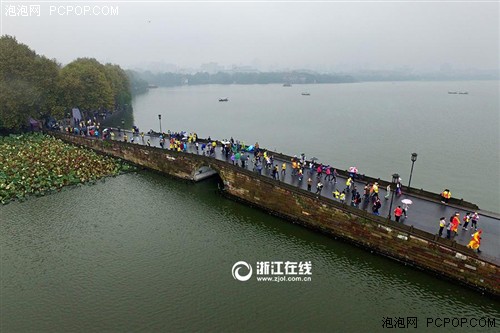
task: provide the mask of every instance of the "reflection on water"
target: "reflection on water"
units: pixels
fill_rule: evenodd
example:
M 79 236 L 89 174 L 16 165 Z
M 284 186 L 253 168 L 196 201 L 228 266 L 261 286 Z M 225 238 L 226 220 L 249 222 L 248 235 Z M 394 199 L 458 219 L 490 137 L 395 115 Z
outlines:
M 1 313 L 2 331 L 177 331 L 181 330 L 226 331 L 382 331 L 382 317 L 418 317 L 419 328 L 425 328 L 426 317 L 487 317 L 500 319 L 500 304 L 463 287 L 313 232 L 219 196 L 213 180 L 193 185 L 145 172 L 110 178 L 95 185 L 70 188 L 59 193 L 1 207 Z M 238 282 L 231 277 L 231 266 L 240 259 L 249 262 L 281 260 L 312 261 L 312 282 Z

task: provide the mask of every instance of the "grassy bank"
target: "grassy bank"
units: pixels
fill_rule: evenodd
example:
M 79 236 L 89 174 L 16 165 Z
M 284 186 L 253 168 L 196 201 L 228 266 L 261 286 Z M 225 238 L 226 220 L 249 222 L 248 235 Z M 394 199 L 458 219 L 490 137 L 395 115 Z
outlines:
M 90 150 L 73 146 L 47 135 L 41 134 L 25 134 L 0 137 L 0 203 L 5 204 L 14 199 L 22 199 L 30 195 L 44 195 L 51 191 L 56 191 L 67 185 L 73 185 L 93 181 L 106 176 L 116 175 L 129 170 L 133 167 L 119 160 L 97 154 Z

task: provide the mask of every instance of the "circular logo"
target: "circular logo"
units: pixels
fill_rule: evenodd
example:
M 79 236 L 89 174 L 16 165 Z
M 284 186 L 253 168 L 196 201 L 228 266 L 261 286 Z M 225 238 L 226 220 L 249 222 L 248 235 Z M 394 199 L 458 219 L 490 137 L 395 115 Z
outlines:
M 234 279 L 241 281 L 246 281 L 250 279 L 252 275 L 252 269 L 251 265 L 244 261 L 238 261 L 233 265 L 232 270 L 232 274 Z M 246 267 L 249 271 L 247 275 L 240 275 L 239 271 L 242 267 Z

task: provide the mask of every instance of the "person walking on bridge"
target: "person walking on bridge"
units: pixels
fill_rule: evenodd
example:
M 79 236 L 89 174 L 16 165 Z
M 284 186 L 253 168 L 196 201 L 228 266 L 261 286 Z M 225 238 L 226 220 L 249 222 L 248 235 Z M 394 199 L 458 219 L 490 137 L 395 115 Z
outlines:
M 265 154 L 264 157 L 264 158 L 266 162 L 266 169 L 270 170 L 272 167 L 272 161 L 270 157 Z
M 262 174 L 262 170 L 263 166 L 261 162 L 258 160 L 257 159 L 255 166 L 256 171 L 259 173 L 260 176 Z
M 480 228 L 480 230 L 474 233 L 471 240 L 467 246 L 467 247 L 472 249 L 478 252 L 479 253 L 481 253 L 481 251 L 479 250 L 481 239 L 482 230 Z
M 242 168 L 246 168 L 246 163 L 249 157 L 246 153 L 242 153 L 240 159 Z
M 370 183 L 366 183 L 366 185 L 364 187 L 364 198 L 367 202 L 369 197 L 370 196 L 371 190 L 371 185 Z
M 346 187 L 345 192 L 349 193 L 352 185 L 353 184 L 353 180 L 352 177 L 348 177 L 346 181 Z
M 318 195 L 318 198 L 321 193 L 323 186 L 323 185 L 320 180 L 317 184 L 316 195 Z
M 478 231 L 477 230 L 477 223 L 479 220 L 479 214 L 476 212 L 475 211 L 473 215 L 472 213 L 471 221 L 472 219 L 471 228 L 474 227 L 474 230 Z
M 443 230 L 446 225 L 446 221 L 445 217 L 441 217 L 439 223 L 439 231 L 438 233 L 439 237 L 442 237 Z
M 276 164 L 274 168 L 272 170 L 273 179 L 278 180 L 279 180 L 279 176 L 278 165 Z
M 241 154 L 238 150 L 235 155 L 235 163 L 238 167 L 240 164 Z
M 447 239 L 451 239 L 452 225 L 453 216 L 451 216 L 449 220 L 446 224 L 447 235 L 446 237 Z
M 310 191 L 311 191 L 312 185 L 312 180 L 310 176 L 307 181 L 307 190 Z
M 464 223 L 463 227 L 462 229 L 467 231 L 468 229 L 468 225 L 471 220 L 471 213 L 469 212 L 467 212 L 463 219 Z
M 334 183 L 335 185 L 337 182 L 338 173 L 337 170 L 334 168 L 333 168 L 332 175 Z
M 449 200 L 451 197 L 451 191 L 449 189 L 445 189 L 441 194 L 441 202 L 444 203 L 448 204 Z
M 391 188 L 390 184 L 389 184 L 386 189 L 386 195 L 384 196 L 385 200 L 388 200 L 391 194 Z
M 301 182 L 302 182 L 303 176 L 303 170 L 300 166 L 298 169 L 298 181 Z
M 351 202 L 354 202 L 354 200 L 357 194 L 358 194 L 357 187 L 355 186 L 354 185 L 351 193 Z
M 397 206 L 395 210 L 394 209 L 395 221 L 398 222 L 399 222 L 401 217 L 403 213 L 403 208 L 402 210 L 401 206 Z
M 380 200 L 378 196 L 376 196 L 375 199 L 375 201 L 372 208 L 374 216 L 375 215 L 380 215 L 379 210 L 381 208 L 381 204 Z
M 292 158 L 292 176 L 295 176 L 297 172 L 298 168 L 298 164 L 295 158 Z M 283 165 L 285 168 L 286 171 L 286 163 L 283 163 Z
M 314 165 L 313 161 L 310 161 L 308 165 L 309 170 L 309 174 L 311 177 L 314 173 L 315 163 Z
M 345 203 L 346 195 L 346 193 L 344 189 L 340 194 L 340 201 L 343 205 Z
M 458 228 L 460 224 L 460 217 L 459 212 L 456 212 L 454 216 L 451 217 L 451 230 L 454 234 L 453 233 L 453 237 L 457 235 L 458 231 Z
M 325 181 L 331 182 L 332 178 L 331 172 L 331 168 L 328 166 L 326 166 L 325 171 Z
M 358 208 L 360 203 L 361 203 L 362 199 L 361 201 L 361 196 L 359 192 L 356 192 L 356 194 L 354 198 L 353 197 L 353 202 L 352 206 L 356 207 L 357 208 Z
M 401 184 L 399 180 L 396 185 L 396 189 L 395 191 L 397 192 L 395 192 L 398 198 L 399 197 L 403 194 L 402 193 Z
M 379 186 L 378 182 L 375 182 L 372 187 L 371 190 L 372 197 L 378 197 L 379 190 Z
M 317 180 L 320 181 L 322 176 L 322 164 L 319 164 L 316 171 L 317 173 Z
M 405 220 L 408 216 L 408 211 L 409 207 L 408 203 L 403 203 L 402 211 L 405 218 Z
M 286 162 L 283 162 L 281 170 L 281 174 L 284 178 L 286 174 Z M 294 173 L 292 170 L 292 174 Z M 293 170 L 295 170 L 294 168 Z

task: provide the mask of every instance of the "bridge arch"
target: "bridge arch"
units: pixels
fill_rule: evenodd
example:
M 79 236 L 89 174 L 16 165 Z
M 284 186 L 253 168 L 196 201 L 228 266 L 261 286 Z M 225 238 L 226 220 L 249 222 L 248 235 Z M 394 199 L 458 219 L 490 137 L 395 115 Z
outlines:
M 218 189 L 222 190 L 225 188 L 227 183 L 222 168 L 222 166 L 212 160 L 207 160 L 203 159 L 196 162 L 193 166 L 193 170 L 191 175 L 191 179 L 196 182 L 201 181 L 205 179 L 212 178 L 217 178 Z

